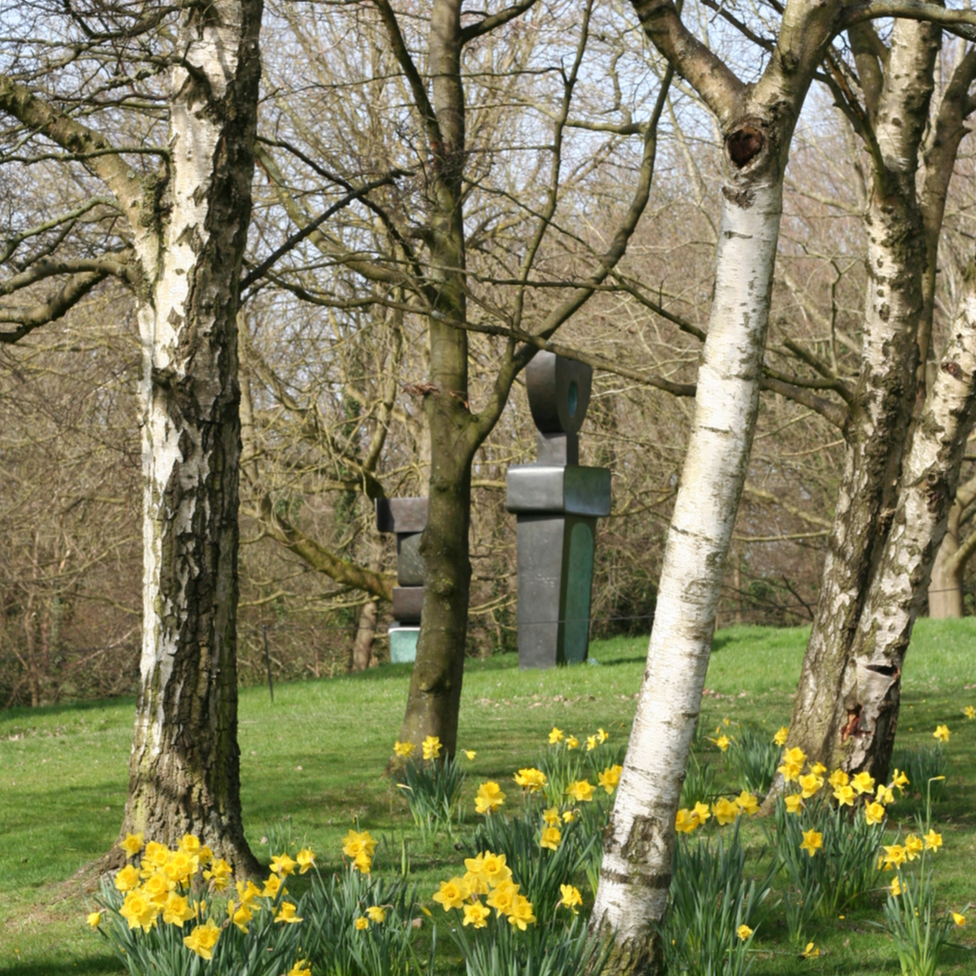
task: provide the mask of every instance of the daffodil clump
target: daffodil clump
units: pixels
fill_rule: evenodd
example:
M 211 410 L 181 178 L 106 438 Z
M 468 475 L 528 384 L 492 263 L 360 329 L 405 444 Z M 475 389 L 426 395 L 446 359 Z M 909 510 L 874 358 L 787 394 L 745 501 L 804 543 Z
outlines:
M 452 837 L 462 817 L 461 797 L 465 776 L 460 760 L 443 755 L 443 745 L 437 736 L 429 735 L 421 742 L 419 758 L 414 743 L 396 741 L 393 748 L 397 763 L 395 773 L 397 784 L 406 797 L 413 818 L 425 841 L 430 843 L 441 830 Z M 476 756 L 475 750 L 462 750 L 468 760 Z
M 283 853 L 272 859 L 271 872 L 262 885 L 235 879 L 231 865 L 217 856 L 195 836 L 186 834 L 174 849 L 153 841 L 144 844 L 143 834 L 130 834 L 120 843 L 128 862 L 101 891 L 102 909 L 89 914 L 86 922 L 106 939 L 134 976 L 152 972 L 170 976 L 184 972 L 193 956 L 213 963 L 216 971 L 227 970 L 251 955 L 262 962 L 252 973 L 279 976 L 290 966 L 289 976 L 305 976 L 309 972 L 303 960 L 297 959 L 299 905 L 289 900 L 285 878 L 294 873 L 304 874 L 315 865 L 314 853 L 304 848 L 293 858 Z

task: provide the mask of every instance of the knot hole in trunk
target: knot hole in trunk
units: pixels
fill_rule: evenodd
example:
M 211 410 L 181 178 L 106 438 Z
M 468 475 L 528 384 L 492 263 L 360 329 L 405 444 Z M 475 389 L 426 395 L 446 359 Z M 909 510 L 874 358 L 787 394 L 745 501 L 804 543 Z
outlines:
M 765 144 L 765 137 L 759 129 L 749 124 L 743 124 L 728 135 L 726 142 L 729 154 L 734 164 L 741 169 L 754 159 L 761 151 Z

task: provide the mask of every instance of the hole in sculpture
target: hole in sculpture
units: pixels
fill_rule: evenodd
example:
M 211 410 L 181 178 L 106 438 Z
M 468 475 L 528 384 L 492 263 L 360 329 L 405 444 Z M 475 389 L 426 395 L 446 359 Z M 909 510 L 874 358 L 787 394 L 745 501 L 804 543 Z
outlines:
M 575 417 L 578 406 L 578 389 L 576 381 L 571 381 L 568 392 L 568 411 L 570 417 Z

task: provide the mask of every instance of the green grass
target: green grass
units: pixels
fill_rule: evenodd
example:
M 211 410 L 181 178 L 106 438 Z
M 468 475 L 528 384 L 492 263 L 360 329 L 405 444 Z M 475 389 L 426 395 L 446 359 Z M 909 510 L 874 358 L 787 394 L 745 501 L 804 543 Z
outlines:
M 85 897 L 66 879 L 113 843 L 124 805 L 133 702 L 116 701 L 0 713 L 0 973 L 18 976 L 117 974 L 122 970 L 84 925 Z M 456 871 L 461 856 L 445 841 L 424 849 L 405 803 L 382 773 L 399 728 L 409 680 L 409 666 L 385 666 L 361 675 L 278 686 L 271 706 L 266 687 L 242 689 L 240 702 L 243 802 L 249 840 L 260 858 L 269 859 L 268 837 L 274 842 L 309 842 L 326 868 L 339 864 L 339 838 L 358 820 L 362 828 L 390 838 L 398 856 L 401 837 L 407 840 L 414 874 L 425 893 Z M 617 744 L 627 737 L 644 664 L 646 637 L 594 642 L 590 652 L 599 665 L 540 672 L 519 672 L 511 655 L 470 662 L 466 671 L 459 743 L 478 752 L 469 769 L 468 794 L 489 777 L 510 783 L 513 770 L 534 761 L 551 725 L 582 734 L 604 726 Z M 965 720 L 961 709 L 976 702 L 976 619 L 950 622 L 920 621 L 905 670 L 899 745 L 931 744 L 934 726 L 945 721 L 953 732 L 945 797 L 935 810 L 947 846 L 937 863 L 940 900 L 957 908 L 976 898 L 976 809 L 972 800 L 976 779 L 976 723 Z M 709 733 L 725 718 L 775 729 L 788 721 L 806 634 L 805 629 L 738 628 L 719 632 L 707 680 L 702 722 Z M 789 953 L 775 910 L 758 936 L 755 976 L 898 973 L 890 942 L 871 922 L 881 920 L 880 907 L 871 905 L 816 932 L 821 958 L 801 961 Z M 942 973 L 976 972 L 976 956 L 957 950 L 947 956 Z M 909 799 L 894 808 L 895 817 L 909 818 L 919 806 Z M 758 855 L 760 831 L 751 828 L 746 838 Z M 972 947 L 976 910 L 962 940 Z M 707 753 L 714 764 L 722 761 L 716 749 Z M 475 820 L 469 797 L 468 830 Z

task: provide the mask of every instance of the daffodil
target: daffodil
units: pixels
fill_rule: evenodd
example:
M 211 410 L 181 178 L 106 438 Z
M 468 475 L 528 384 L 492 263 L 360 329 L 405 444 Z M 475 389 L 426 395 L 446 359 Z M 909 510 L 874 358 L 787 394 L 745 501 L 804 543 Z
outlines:
M 542 815 L 544 823 L 548 826 L 555 826 L 557 825 L 562 821 L 557 807 L 549 807 L 544 810 Z
M 465 926 L 470 925 L 477 929 L 487 927 L 487 920 L 490 915 L 490 909 L 484 906 L 479 900 L 471 904 L 465 904 L 463 908 L 464 914 L 462 925 Z
M 270 867 L 273 872 L 283 876 L 292 874 L 297 866 L 297 862 L 285 853 L 272 857 Z
M 864 771 L 859 773 L 852 777 L 850 785 L 860 794 L 873 793 L 875 786 L 875 780 L 868 772 Z
M 782 764 L 776 769 L 787 782 L 798 780 L 806 759 L 805 753 L 797 747 L 784 751 Z
M 753 933 L 753 930 L 747 924 L 741 924 L 736 931 L 737 936 L 743 941 L 748 940 Z
M 885 819 L 885 808 L 880 802 L 872 802 L 865 805 L 864 809 L 866 822 L 870 825 L 880 824 Z
M 578 780 L 570 783 L 567 787 L 565 792 L 578 802 L 591 802 L 593 798 L 595 787 L 586 780 Z
M 943 724 L 944 725 L 938 725 L 936 729 L 933 733 L 933 736 L 937 738 L 941 743 L 948 743 L 951 733 L 947 726 Z
M 539 792 L 545 787 L 547 780 L 545 773 L 536 768 L 525 768 L 520 770 L 514 775 L 514 779 L 517 784 L 529 793 Z
M 297 960 L 290 971 L 285 976 L 311 976 L 311 970 L 307 964 L 307 960 Z
M 892 789 L 883 784 L 879 784 L 876 793 L 876 801 L 886 805 L 894 802 L 894 797 Z
M 801 794 L 804 799 L 812 797 L 823 787 L 824 783 L 823 777 L 812 773 L 800 776 L 798 781 L 802 792 Z
M 887 866 L 897 867 L 904 863 L 907 859 L 907 851 L 902 845 L 898 844 L 884 846 L 885 855 L 882 862 Z
M 433 900 L 441 904 L 445 912 L 454 909 L 461 908 L 467 892 L 462 878 L 453 877 L 448 881 L 442 882 L 439 890 L 433 896 Z
M 905 787 L 909 785 L 909 780 L 903 771 L 899 771 L 896 767 L 892 782 L 892 786 L 904 790 Z
M 582 904 L 582 899 L 580 891 L 574 886 L 566 884 L 560 884 L 561 898 L 556 907 L 562 906 L 577 914 L 579 908 Z
M 140 890 L 136 889 L 128 892 L 122 905 L 119 910 L 119 914 L 126 919 L 130 929 L 142 928 L 146 933 L 155 924 L 160 908 Z
M 296 854 L 296 862 L 299 867 L 299 874 L 304 874 L 315 865 L 315 856 L 311 850 L 307 848 L 303 848 Z
M 465 756 L 469 760 L 474 760 L 477 754 L 475 750 L 462 750 Z
M 494 781 L 487 781 L 480 786 L 476 794 L 475 800 L 476 812 L 480 814 L 489 814 L 505 803 L 506 795 L 501 789 L 498 783 Z
M 103 912 L 99 911 L 95 911 L 88 914 L 86 918 L 87 924 L 94 929 L 97 928 L 100 924 Z
M 622 765 L 616 764 L 606 768 L 603 772 L 598 774 L 598 784 L 603 787 L 607 794 L 611 796 L 619 783 L 622 772 Z
M 963 927 L 966 923 L 966 917 L 962 914 L 956 912 L 952 912 L 952 917 L 955 925 L 959 927 Z
M 833 789 L 837 789 L 848 785 L 850 780 L 849 775 L 843 770 L 839 768 L 832 773 L 828 779 L 828 782 Z
M 579 747 L 579 742 L 575 736 L 570 735 L 566 740 L 567 749 L 574 750 Z
M 785 806 L 787 813 L 798 815 L 803 808 L 802 797 L 800 794 L 791 794 L 785 798 Z
M 904 845 L 909 862 L 919 857 L 925 848 L 923 840 L 913 834 L 908 834 L 905 839 Z
M 248 934 L 248 925 L 253 919 L 253 912 L 251 907 L 246 904 L 235 905 L 234 901 L 230 900 L 228 908 L 228 914 L 232 923 L 242 932 Z
M 273 898 L 277 896 L 279 891 L 283 887 L 281 877 L 275 874 L 271 874 L 265 881 L 260 896 Z
M 371 906 L 366 909 L 366 914 L 371 921 L 376 924 L 383 924 L 386 920 L 386 910 L 381 906 Z
M 481 871 L 489 886 L 494 887 L 511 880 L 512 872 L 506 863 L 506 854 L 495 854 L 488 851 L 484 852 Z
M 676 832 L 681 833 L 691 833 L 697 828 L 699 821 L 696 815 L 687 809 L 679 809 L 676 814 L 675 827 Z
M 510 880 L 505 880 L 495 886 L 486 900 L 488 906 L 496 909 L 496 917 L 507 915 L 511 912 L 516 900 L 519 887 Z
M 778 746 L 784 746 L 788 738 L 789 728 L 786 726 L 781 726 L 774 735 L 773 738 L 774 743 Z
M 976 707 L 970 705 L 966 707 L 963 711 L 966 718 L 971 720 L 976 719 Z
M 116 874 L 114 881 L 115 887 L 122 892 L 127 892 L 133 890 L 140 884 L 141 878 L 139 869 L 132 865 L 127 865 Z
M 195 909 L 188 904 L 188 898 L 172 892 L 168 896 L 164 905 L 162 915 L 164 923 L 175 925 L 181 929 L 183 924 L 195 917 Z
M 943 842 L 942 835 L 931 828 L 928 833 L 924 836 L 924 843 L 925 849 L 932 850 L 936 850 L 941 847 Z
M 191 934 L 183 939 L 184 944 L 196 954 L 202 958 L 208 960 L 212 959 L 212 951 L 221 935 L 221 930 L 212 919 L 208 919 L 205 925 L 196 925 Z
M 730 739 L 724 734 L 717 739 L 712 740 L 719 749 L 723 752 L 727 751 L 730 745 Z
M 899 877 L 895 875 L 889 888 L 890 893 L 893 897 L 897 897 L 903 894 L 904 890 Z
M 711 811 L 707 804 L 706 804 L 698 800 L 692 810 L 692 812 L 699 822 L 700 824 L 704 824 L 711 817 Z
M 598 744 L 598 740 L 595 734 L 587 737 L 586 741 L 587 743 L 587 751 L 591 751 L 595 749 Z
M 536 922 L 536 917 L 533 912 L 533 907 L 526 896 L 519 894 L 515 898 L 508 916 L 509 923 L 522 931 L 527 930 L 527 925 Z
M 402 742 L 398 740 L 394 744 L 394 754 L 403 758 L 408 758 L 415 748 L 414 742 Z
M 738 815 L 739 811 L 736 804 L 723 797 L 721 798 L 712 805 L 712 812 L 718 824 L 722 826 L 733 823 Z
M 144 833 L 140 832 L 135 834 L 130 833 L 120 842 L 120 846 L 129 857 L 133 857 L 141 851 L 144 844 Z
M 838 786 L 833 792 L 833 795 L 836 799 L 839 806 L 853 806 L 855 797 L 854 789 L 851 785 Z
M 759 805 L 757 797 L 743 790 L 735 800 L 736 804 L 742 812 L 750 816 L 757 814 L 759 811 Z
M 814 942 L 809 942 L 801 955 L 804 958 L 817 958 L 820 954 L 820 950 L 815 946 Z
M 808 854 L 812 857 L 823 847 L 823 837 L 821 833 L 813 829 L 807 831 L 803 832 L 803 840 L 800 846 L 800 850 L 806 850 Z
M 566 823 L 573 822 L 576 818 L 577 814 L 575 810 L 565 810 L 562 815 L 562 820 Z
M 356 918 L 354 922 L 354 926 L 355 930 L 360 931 L 368 929 L 369 925 L 369 920 L 365 916 L 361 916 Z
M 554 826 L 543 828 L 540 843 L 540 847 L 554 851 L 558 849 L 562 836 L 560 829 Z
M 208 869 L 203 872 L 203 877 L 207 880 L 209 880 L 217 891 L 222 891 L 230 882 L 232 878 L 232 868 L 230 864 L 221 858 L 218 858 L 213 861 Z
M 289 923 L 300 923 L 304 918 L 296 916 L 297 906 L 289 902 L 282 902 L 278 913 L 274 918 L 274 922 Z
M 554 726 L 549 734 L 549 744 L 556 744 L 564 739 L 564 734 L 562 730 Z
M 607 741 L 610 735 L 602 728 L 598 728 L 596 735 L 598 739 L 601 744 Z
M 368 831 L 358 832 L 351 829 L 343 839 L 342 853 L 354 860 L 363 853 L 369 858 L 373 858 L 376 842 Z
M 442 745 L 438 736 L 428 735 L 424 740 L 422 744 L 423 759 L 428 760 L 435 760 L 439 758 L 442 749 Z

